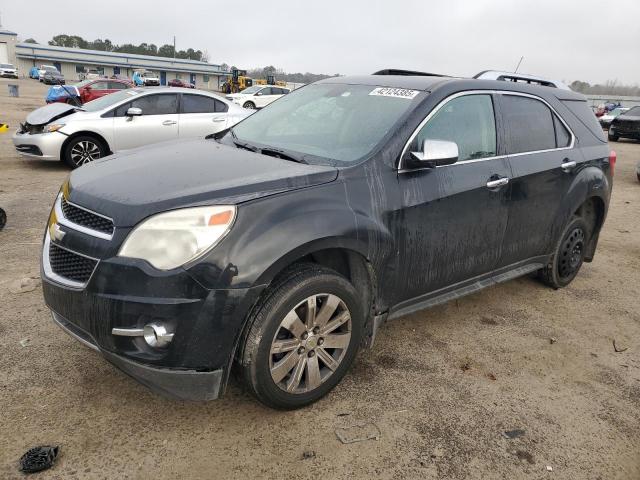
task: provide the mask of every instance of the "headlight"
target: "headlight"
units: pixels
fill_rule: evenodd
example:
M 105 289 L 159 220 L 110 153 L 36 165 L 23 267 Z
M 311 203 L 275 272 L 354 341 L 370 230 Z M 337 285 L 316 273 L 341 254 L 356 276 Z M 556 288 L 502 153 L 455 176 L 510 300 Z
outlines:
M 45 133 L 49 132 L 53 132 L 57 131 L 66 125 L 64 124 L 49 124 L 44 127 L 44 131 Z
M 117 256 L 142 259 L 147 261 L 156 268 L 162 270 L 168 270 L 179 267 L 203 254 L 215 246 L 229 231 L 234 221 L 236 214 L 236 206 L 212 206 L 181 209 L 155 215 L 140 224 L 128 235 Z

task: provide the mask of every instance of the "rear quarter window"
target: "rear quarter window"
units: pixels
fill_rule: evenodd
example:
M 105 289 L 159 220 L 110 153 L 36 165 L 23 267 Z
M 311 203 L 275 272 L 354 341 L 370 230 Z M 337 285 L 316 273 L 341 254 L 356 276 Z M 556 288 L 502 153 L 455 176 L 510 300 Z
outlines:
M 599 140 L 606 143 L 606 139 L 604 135 L 603 130 L 594 113 L 588 105 L 586 101 L 580 100 L 562 100 L 562 102 L 581 123 Z

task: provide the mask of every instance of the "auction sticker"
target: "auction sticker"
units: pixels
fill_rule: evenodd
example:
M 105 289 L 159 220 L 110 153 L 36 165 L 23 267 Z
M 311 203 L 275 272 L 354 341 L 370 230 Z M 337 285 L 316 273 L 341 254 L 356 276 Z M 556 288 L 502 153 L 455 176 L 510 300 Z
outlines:
M 421 91 L 415 90 L 398 88 L 384 87 L 378 87 L 371 91 L 368 95 L 379 96 L 392 97 L 399 98 L 412 99 L 416 97 Z

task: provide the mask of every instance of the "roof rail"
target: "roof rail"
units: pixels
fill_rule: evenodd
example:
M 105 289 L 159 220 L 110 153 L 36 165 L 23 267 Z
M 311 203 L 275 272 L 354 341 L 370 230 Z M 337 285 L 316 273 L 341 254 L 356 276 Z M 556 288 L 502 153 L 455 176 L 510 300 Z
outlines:
M 373 75 L 387 75 L 410 76 L 427 76 L 444 77 L 448 77 L 448 75 L 439 74 L 415 71 L 399 69 L 384 69 L 373 73 Z
M 527 83 L 529 84 L 569 90 L 571 90 L 567 85 L 562 82 L 546 79 L 532 75 L 522 74 L 511 72 L 507 72 L 490 70 L 486 70 L 479 73 L 473 77 L 474 79 L 493 80 Z

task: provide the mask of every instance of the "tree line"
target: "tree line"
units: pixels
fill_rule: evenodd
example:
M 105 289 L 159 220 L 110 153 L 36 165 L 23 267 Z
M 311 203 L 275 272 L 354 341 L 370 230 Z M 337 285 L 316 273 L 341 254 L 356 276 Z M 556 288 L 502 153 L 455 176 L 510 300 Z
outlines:
M 165 44 L 159 47 L 152 43 L 142 43 L 138 45 L 127 43 L 119 45 L 115 44 L 109 39 L 98 39 L 91 41 L 86 40 L 80 36 L 74 35 L 59 34 L 53 37 L 48 43 L 50 45 L 71 48 L 89 49 L 101 51 L 145 55 L 172 58 L 174 57 L 174 46 L 169 44 Z M 175 58 L 202 61 L 208 62 L 208 52 L 189 48 L 188 49 L 175 51 Z M 32 38 L 26 40 L 26 43 L 38 43 Z
M 592 85 L 587 82 L 577 80 L 570 83 L 570 88 L 574 91 L 585 94 L 602 95 L 636 96 L 640 96 L 640 86 L 636 85 L 627 85 L 619 84 L 617 80 L 608 80 L 603 84 L 596 84 Z
M 340 76 L 340 74 L 329 75 L 323 74 L 316 74 L 308 72 L 304 73 L 286 73 L 283 69 L 272 66 L 267 66 L 263 68 L 256 68 L 248 69 L 247 74 L 249 77 L 257 79 L 262 78 L 266 79 L 268 75 L 274 75 L 275 79 L 295 83 L 303 83 L 307 84 L 327 78 Z

